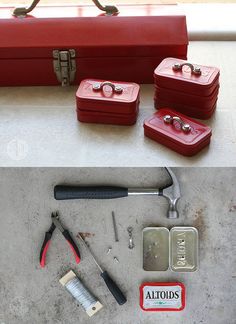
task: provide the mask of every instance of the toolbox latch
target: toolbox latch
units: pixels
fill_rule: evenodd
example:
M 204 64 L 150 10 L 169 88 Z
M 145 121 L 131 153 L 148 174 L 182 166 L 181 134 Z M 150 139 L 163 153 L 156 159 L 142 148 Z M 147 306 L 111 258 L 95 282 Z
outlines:
M 54 71 L 56 74 L 58 81 L 62 83 L 60 84 L 63 86 L 67 86 L 71 84 L 74 80 L 75 79 L 76 67 L 76 62 L 75 58 L 76 54 L 74 49 L 70 49 L 68 50 L 54 50 L 53 53 L 53 59 L 54 57 L 53 63 Z

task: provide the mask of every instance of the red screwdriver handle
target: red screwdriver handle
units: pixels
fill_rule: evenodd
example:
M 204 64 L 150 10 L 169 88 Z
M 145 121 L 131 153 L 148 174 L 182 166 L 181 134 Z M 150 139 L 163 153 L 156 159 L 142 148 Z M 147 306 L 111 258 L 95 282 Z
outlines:
M 80 261 L 80 253 L 78 248 L 71 236 L 68 230 L 64 230 L 62 233 L 65 238 L 70 246 L 71 249 L 74 254 L 77 265 Z
M 44 241 L 42 245 L 42 247 L 40 253 L 40 264 L 42 268 L 44 268 L 46 263 L 46 257 L 47 251 L 49 247 L 52 235 L 52 233 L 48 232 L 46 232 L 45 235 Z

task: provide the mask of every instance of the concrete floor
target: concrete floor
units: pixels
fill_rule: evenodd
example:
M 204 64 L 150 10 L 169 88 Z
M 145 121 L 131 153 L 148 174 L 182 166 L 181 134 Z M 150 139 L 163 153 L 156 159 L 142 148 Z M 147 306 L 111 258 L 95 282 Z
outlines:
M 204 122 L 213 128 L 213 134 L 210 147 L 203 150 L 193 158 L 184 157 L 159 144 L 143 136 L 143 121 L 155 112 L 153 105 L 153 85 L 142 85 L 140 113 L 137 124 L 130 127 L 105 125 L 92 125 L 77 122 L 75 111 L 75 97 L 76 87 L 63 88 L 59 87 L 0 88 L 0 166 L 27 166 L 31 167 L 38 166 L 74 166 L 95 167 L 99 166 L 118 167 L 137 166 L 141 167 L 148 166 L 236 166 L 236 90 L 236 72 L 235 57 L 231 54 L 236 52 L 236 42 L 191 42 L 189 46 L 189 61 L 221 67 L 221 85 L 217 111 L 211 119 Z
M 166 219 L 167 201 L 160 197 L 134 197 L 105 201 L 56 201 L 53 197 L 53 186 L 59 183 L 90 184 L 108 184 L 136 186 L 154 186 L 165 183 L 167 178 L 164 169 L 114 168 L 105 169 L 81 168 L 0 168 L 0 194 L 1 217 L 0 235 L 1 239 L 0 252 L 1 257 L 0 268 L 0 324 L 54 324 L 59 323 L 68 324 L 85 323 L 108 324 L 212 324 L 236 324 L 236 239 L 235 235 L 236 215 L 236 198 L 235 194 L 236 168 L 180 168 L 175 170 L 181 186 L 182 196 L 179 203 L 180 218 L 174 221 Z M 186 225 L 195 226 L 200 232 L 200 268 L 196 273 L 148 272 L 142 271 L 141 242 L 141 232 L 143 228 L 150 225 L 171 227 L 175 225 Z M 78 232 L 87 232 L 91 234 L 88 240 L 92 249 L 103 267 L 107 269 L 120 285 L 127 296 L 128 302 L 122 306 L 117 305 L 104 285 L 94 264 L 80 245 L 83 261 L 77 266 L 69 249 L 61 234 L 57 230 L 54 234 L 49 251 L 45 270 L 39 267 L 39 252 L 45 232 L 50 224 L 50 211 L 60 210 L 62 222 L 76 236 Z M 187 305 L 185 311 L 178 313 L 144 313 L 139 306 L 139 285 L 145 281 L 181 281 L 187 286 Z M 103 309 L 90 319 L 60 284 L 58 281 L 71 267 L 104 305 Z M 128 240 L 126 227 L 130 225 L 134 227 L 135 248 L 130 251 L 127 246 Z M 111 221 L 111 210 L 115 211 L 118 226 L 119 242 L 115 244 Z M 107 246 L 112 246 L 112 255 L 106 255 Z M 113 256 L 117 256 L 121 263 L 114 263 Z

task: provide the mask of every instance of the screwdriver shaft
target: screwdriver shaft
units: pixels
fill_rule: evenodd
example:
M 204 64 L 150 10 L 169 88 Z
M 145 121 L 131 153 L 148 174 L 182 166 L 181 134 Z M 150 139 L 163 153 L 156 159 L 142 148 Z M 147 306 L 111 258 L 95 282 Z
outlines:
M 83 243 L 83 244 L 87 250 L 87 252 L 88 250 L 94 262 L 102 273 L 103 271 L 103 270 L 96 260 L 92 252 L 86 242 L 80 234 L 79 232 L 78 235 L 77 235 Z

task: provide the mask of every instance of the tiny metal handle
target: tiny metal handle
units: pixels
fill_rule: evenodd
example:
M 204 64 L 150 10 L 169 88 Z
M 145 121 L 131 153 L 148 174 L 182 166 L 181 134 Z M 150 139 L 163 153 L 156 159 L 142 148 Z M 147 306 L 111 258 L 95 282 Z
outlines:
M 194 67 L 194 65 L 190 63 L 186 63 L 188 62 L 184 63 L 181 63 L 183 64 L 177 63 L 175 63 L 172 67 L 173 70 L 176 71 L 182 71 L 183 67 L 183 66 L 187 66 L 190 67 L 191 71 L 191 73 L 197 75 L 201 75 L 201 71 L 200 67 Z
M 184 122 L 180 117 L 176 116 L 165 115 L 163 118 L 164 122 L 167 124 L 172 124 L 173 126 L 174 122 L 174 121 L 178 123 L 181 127 L 182 131 L 186 133 L 190 132 L 191 128 L 191 126 L 189 124 L 185 123 Z
M 15 8 L 13 12 L 13 15 L 17 17 L 24 17 L 35 8 L 40 1 L 41 0 L 33 0 L 33 1 L 29 7 L 25 7 Z M 97 7 L 99 9 L 106 12 L 107 15 L 111 15 L 119 12 L 117 7 L 115 6 L 104 6 L 98 1 L 100 0 L 92 0 L 93 2 Z
M 106 85 L 107 86 L 111 87 L 113 93 L 121 94 L 123 92 L 123 88 L 120 86 L 116 85 L 113 83 L 109 81 L 104 81 L 106 82 L 99 83 L 95 83 L 93 86 L 93 90 L 96 91 L 103 91 L 103 89 Z

